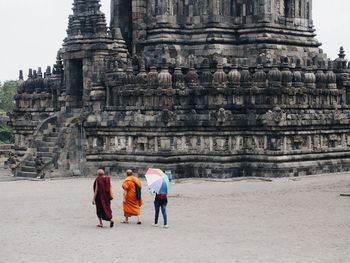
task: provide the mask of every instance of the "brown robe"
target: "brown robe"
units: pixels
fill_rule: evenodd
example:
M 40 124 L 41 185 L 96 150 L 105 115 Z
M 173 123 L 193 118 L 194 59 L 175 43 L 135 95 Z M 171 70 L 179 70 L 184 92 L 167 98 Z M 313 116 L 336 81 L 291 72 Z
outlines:
M 109 221 L 112 219 L 112 212 L 111 207 L 110 196 L 109 192 L 111 188 L 110 183 L 110 177 L 106 176 L 98 176 L 95 181 L 93 188 L 95 192 L 96 186 L 97 184 L 98 186 L 98 190 L 97 195 L 95 200 L 96 206 L 96 213 L 98 217 L 104 220 Z

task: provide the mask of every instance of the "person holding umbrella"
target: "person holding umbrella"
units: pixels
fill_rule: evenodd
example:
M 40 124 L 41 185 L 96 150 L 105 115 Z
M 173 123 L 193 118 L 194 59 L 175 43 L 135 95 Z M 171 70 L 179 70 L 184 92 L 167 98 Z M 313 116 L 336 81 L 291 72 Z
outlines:
M 167 194 L 156 194 L 154 202 L 155 212 L 155 217 L 154 221 L 153 226 L 157 227 L 158 225 L 158 221 L 160 209 L 161 209 L 162 214 L 163 218 L 164 228 L 168 228 L 169 227 L 167 223 L 167 214 L 166 209 L 168 201 L 167 198 Z
M 153 226 L 157 227 L 158 225 L 159 212 L 162 211 L 163 220 L 164 226 L 162 227 L 167 228 L 168 228 L 166 207 L 167 207 L 168 202 L 167 195 L 169 191 L 170 185 L 169 179 L 167 175 L 162 171 L 159 169 L 155 169 L 151 168 L 146 172 L 145 176 L 149 187 L 151 191 L 152 192 L 156 194 L 154 202 L 155 212 L 155 216 Z

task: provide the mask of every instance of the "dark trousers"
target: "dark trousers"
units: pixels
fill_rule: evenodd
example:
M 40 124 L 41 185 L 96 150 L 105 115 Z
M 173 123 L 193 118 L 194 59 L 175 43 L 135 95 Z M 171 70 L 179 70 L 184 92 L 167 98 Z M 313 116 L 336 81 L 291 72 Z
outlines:
M 167 202 L 164 202 L 154 201 L 155 213 L 155 218 L 154 223 L 157 224 L 158 224 L 159 212 L 160 208 L 161 209 L 163 217 L 164 225 L 167 225 L 167 215 L 166 210 Z

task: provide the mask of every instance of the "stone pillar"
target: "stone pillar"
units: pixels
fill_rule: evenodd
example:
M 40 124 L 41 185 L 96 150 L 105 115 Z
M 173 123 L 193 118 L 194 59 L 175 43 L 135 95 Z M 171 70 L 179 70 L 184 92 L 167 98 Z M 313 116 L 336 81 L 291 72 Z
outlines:
M 172 16 L 173 14 L 173 1 L 171 0 L 155 0 L 155 14 L 158 16 L 163 16 L 168 15 Z
M 209 3 L 209 14 L 210 16 L 217 15 L 217 0 L 210 0 Z
M 221 3 L 221 15 L 228 17 L 231 15 L 230 0 L 222 0 Z
M 187 151 L 188 150 L 186 142 L 186 136 L 182 136 L 182 140 L 181 138 L 182 142 L 181 150 L 182 148 L 182 150 L 186 150 Z
M 276 22 L 278 22 L 278 19 L 280 15 L 280 1 L 282 0 L 268 0 L 266 1 L 270 3 L 270 7 L 271 19 L 272 17 L 271 21 Z
M 156 15 L 159 16 L 166 15 L 167 11 L 167 0 L 156 0 Z
M 309 26 L 312 26 L 313 25 L 313 21 L 312 16 L 313 18 L 312 9 L 313 11 L 312 4 L 312 0 L 308 0 L 307 2 L 308 2 L 307 6 L 308 12 L 307 10 L 308 18 L 307 16 Z
M 132 136 L 128 136 L 127 138 L 128 138 L 126 151 L 129 152 L 133 152 L 134 150 L 133 143 L 134 141 Z
M 132 37 L 132 52 L 133 54 L 137 54 L 141 51 L 140 42 L 146 40 L 147 30 L 146 20 L 147 14 L 147 2 L 144 0 L 133 0 L 132 3 L 132 28 L 133 32 Z
M 304 19 L 306 18 L 306 0 L 302 0 L 301 3 L 300 10 L 301 8 L 301 18 Z
M 151 3 L 149 3 L 150 7 L 151 14 L 148 15 L 151 16 L 154 12 L 153 17 L 156 16 L 155 20 L 156 24 L 161 25 L 162 29 L 166 24 L 166 27 L 172 27 L 177 24 L 176 23 L 176 14 L 174 13 L 174 9 L 175 1 L 173 0 L 151 0 Z
M 157 0 L 149 0 L 146 6 L 147 8 L 147 12 L 148 16 L 155 16 L 155 1 Z
M 230 5 L 231 16 L 236 17 L 237 17 L 237 11 L 238 13 L 237 9 L 237 5 L 236 1 L 232 1 L 231 0 Z
M 111 28 L 118 27 L 120 26 L 119 18 L 119 14 L 118 10 L 119 6 L 119 0 L 111 0 L 110 15 L 111 16 L 110 25 Z
M 211 23 L 215 23 L 219 22 L 218 19 L 218 18 L 220 14 L 220 10 L 221 0 L 209 0 L 209 17 L 208 22 Z
M 294 17 L 296 18 L 300 18 L 300 14 L 299 12 L 300 8 L 299 6 L 300 0 L 294 0 Z
M 275 0 L 258 0 L 258 9 L 257 13 L 258 17 L 258 22 L 262 23 L 266 23 L 271 22 L 272 12 L 271 8 L 272 6 L 272 2 Z
M 279 0 L 279 12 L 278 10 L 279 16 L 284 16 L 285 14 L 285 9 L 286 1 L 288 0 Z
M 158 138 L 159 137 L 155 137 L 154 139 L 155 145 L 154 151 L 157 152 L 159 151 Z
M 295 12 L 296 8 L 296 0 L 290 0 L 290 12 L 289 10 L 290 17 L 294 18 L 296 17 L 295 14 L 296 10 Z
M 111 5 L 111 19 L 110 26 L 113 33 L 113 29 L 121 31 L 123 39 L 125 40 L 130 53 L 132 51 L 133 31 L 133 23 L 132 8 L 134 0 L 131 3 L 131 0 L 112 0 Z

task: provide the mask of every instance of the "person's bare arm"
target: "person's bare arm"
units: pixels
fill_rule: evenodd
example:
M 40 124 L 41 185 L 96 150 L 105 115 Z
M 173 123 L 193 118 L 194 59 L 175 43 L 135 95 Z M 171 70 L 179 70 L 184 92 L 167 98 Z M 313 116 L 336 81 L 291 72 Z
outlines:
M 93 197 L 92 204 L 95 205 L 95 201 L 97 196 L 98 190 L 98 184 L 96 181 L 96 185 Z

